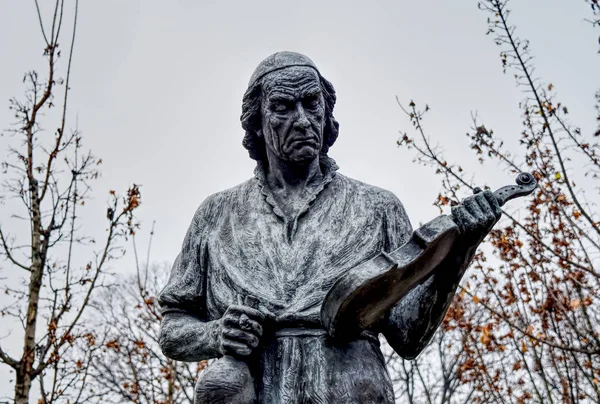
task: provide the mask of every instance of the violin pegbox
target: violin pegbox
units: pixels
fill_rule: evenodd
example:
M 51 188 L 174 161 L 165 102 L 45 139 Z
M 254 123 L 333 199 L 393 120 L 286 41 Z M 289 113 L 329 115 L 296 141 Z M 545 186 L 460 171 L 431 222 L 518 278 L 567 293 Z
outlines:
M 534 177 L 531 173 L 523 172 L 517 176 L 515 181 L 517 185 L 510 185 L 502 187 L 493 193 L 501 207 L 507 202 L 513 199 L 531 194 L 536 187 L 537 187 L 537 183 Z

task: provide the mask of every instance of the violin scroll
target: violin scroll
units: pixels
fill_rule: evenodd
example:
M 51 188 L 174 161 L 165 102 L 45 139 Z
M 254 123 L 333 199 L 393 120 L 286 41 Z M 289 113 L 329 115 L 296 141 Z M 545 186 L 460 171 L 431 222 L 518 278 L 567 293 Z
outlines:
M 501 188 L 494 192 L 494 195 L 497 199 L 501 207 L 507 202 L 513 199 L 531 194 L 536 187 L 537 183 L 533 175 L 526 172 L 521 172 L 517 177 L 515 181 L 516 185 L 505 186 Z

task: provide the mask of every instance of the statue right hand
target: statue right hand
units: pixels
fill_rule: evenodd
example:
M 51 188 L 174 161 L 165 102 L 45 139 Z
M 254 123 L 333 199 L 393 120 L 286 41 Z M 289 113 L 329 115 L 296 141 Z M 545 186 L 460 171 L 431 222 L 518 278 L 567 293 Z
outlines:
M 223 355 L 244 356 L 250 355 L 258 345 L 263 332 L 262 325 L 266 316 L 258 310 L 242 305 L 231 305 L 227 309 L 220 321 L 220 340 L 219 347 Z

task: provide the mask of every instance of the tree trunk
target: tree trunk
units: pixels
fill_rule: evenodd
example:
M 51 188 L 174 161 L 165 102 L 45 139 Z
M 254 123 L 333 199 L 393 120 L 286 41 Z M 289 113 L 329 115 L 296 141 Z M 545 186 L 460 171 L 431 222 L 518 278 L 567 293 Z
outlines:
M 175 384 L 177 375 L 176 371 L 176 367 L 174 362 L 170 360 L 168 360 L 170 375 L 168 382 L 168 395 L 167 399 L 168 404 L 175 404 L 174 396 L 175 390 Z
M 32 382 L 35 376 L 33 366 L 35 358 L 35 351 L 36 343 L 35 338 L 41 285 L 42 285 L 44 263 L 43 256 L 41 235 L 40 231 L 42 227 L 40 211 L 40 203 L 38 197 L 37 181 L 30 176 L 30 192 L 32 203 L 32 208 L 31 265 L 30 269 L 31 273 L 29 285 L 28 303 L 24 337 L 23 351 L 17 372 L 17 381 L 15 387 L 15 404 L 27 404 Z M 30 150 L 30 161 L 32 161 L 31 148 Z
M 29 394 L 31 387 L 32 381 L 30 372 L 25 372 L 22 365 L 17 372 L 17 378 L 16 378 L 14 402 L 16 404 L 28 404 L 29 400 Z

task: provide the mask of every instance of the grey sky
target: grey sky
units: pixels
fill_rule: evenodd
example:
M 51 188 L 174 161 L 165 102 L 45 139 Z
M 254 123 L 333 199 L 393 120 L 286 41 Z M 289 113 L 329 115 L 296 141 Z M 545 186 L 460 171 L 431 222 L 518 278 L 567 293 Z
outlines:
M 502 75 L 498 49 L 487 35 L 486 15 L 478 10 L 476 0 L 464 1 L 207 1 L 104 0 L 82 1 L 73 69 L 70 120 L 73 127 L 76 115 L 87 147 L 104 160 L 102 177 L 95 185 L 95 200 L 85 206 L 86 225 L 103 230 L 106 198 L 109 189 L 123 191 L 132 183 L 142 184 L 143 204 L 139 214 L 147 233 L 153 220 L 157 220 L 152 257 L 156 260 L 173 261 L 195 209 L 206 196 L 250 178 L 254 165 L 241 145 L 243 133 L 239 123 L 241 99 L 252 71 L 263 58 L 278 50 L 294 50 L 310 56 L 338 91 L 335 114 L 340 124 L 340 137 L 330 152 L 345 175 L 392 190 L 403 202 L 414 224 L 432 219 L 439 212 L 431 204 L 440 187 L 431 170 L 412 163 L 414 153 L 395 147 L 399 129 L 410 130 L 410 125 L 395 103 L 396 94 L 405 104 L 412 98 L 433 108 L 425 122 L 428 132 L 446 148 L 448 155 L 479 171 L 476 179 L 497 188 L 513 178 L 492 168 L 479 170 L 465 135 L 471 124 L 470 111 L 478 111 L 483 122 L 514 144 L 520 131 L 519 99 L 523 98 L 510 75 Z M 518 26 L 518 35 L 530 39 L 537 66 L 536 73 L 556 87 L 561 101 L 569 106 L 572 120 L 590 132 L 594 124 L 593 94 L 600 85 L 600 59 L 596 54 L 598 33 L 582 20 L 590 14 L 583 0 L 530 0 L 511 2 L 513 22 Z M 0 128 L 7 128 L 12 121 L 7 99 L 23 93 L 21 78 L 25 71 L 43 66 L 42 41 L 32 0 L 0 0 Z M 0 367 L 0 397 L 11 394 L 5 367 Z M 114 268 L 123 273 L 132 269 L 130 257 Z M 5 155 L 7 137 L 0 138 L 0 154 Z M 142 230 L 141 242 L 148 238 Z

